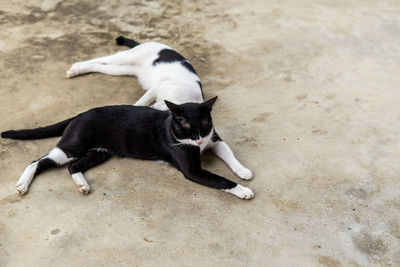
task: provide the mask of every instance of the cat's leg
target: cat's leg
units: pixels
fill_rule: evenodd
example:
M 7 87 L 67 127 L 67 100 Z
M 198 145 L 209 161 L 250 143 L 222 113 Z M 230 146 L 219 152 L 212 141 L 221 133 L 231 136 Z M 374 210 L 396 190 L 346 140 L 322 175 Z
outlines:
M 66 73 L 66 76 L 69 78 L 79 75 L 91 72 L 100 72 L 105 74 L 116 75 L 132 75 L 136 76 L 135 69 L 130 69 L 128 73 L 125 71 L 118 71 L 117 66 L 125 67 L 132 66 L 140 66 L 143 62 L 143 58 L 146 54 L 139 51 L 143 51 L 140 49 L 131 49 L 129 50 L 121 51 L 114 54 L 93 59 L 85 61 L 74 63 Z M 108 66 L 114 66 L 111 68 L 104 68 L 98 67 L 99 65 Z M 96 70 L 96 68 L 100 68 L 100 70 Z
M 148 106 L 155 101 L 157 96 L 156 89 L 148 89 L 145 94 L 133 105 L 137 106 Z
M 168 108 L 165 103 L 164 101 L 160 102 L 156 102 L 150 106 L 155 109 L 165 111 L 163 110 L 168 110 Z
M 248 180 L 252 179 L 252 172 L 248 169 L 243 166 L 235 157 L 232 151 L 228 145 L 224 142 L 222 140 L 215 131 L 212 138 L 210 147 L 215 154 L 220 158 L 231 168 L 234 173 L 238 175 L 241 179 Z
M 116 76 L 126 76 L 124 75 L 136 76 L 137 68 L 136 66 L 130 65 L 103 64 L 97 63 L 87 63 L 81 62 L 83 63 L 77 63 L 72 66 L 70 70 L 67 71 L 67 77 L 69 78 L 88 73 L 95 72 L 111 75 Z
M 33 162 L 26 168 L 21 176 L 18 181 L 16 185 L 17 190 L 21 195 L 27 192 L 30 184 L 35 176 L 39 174 L 46 169 L 53 167 L 60 166 L 65 164 L 75 159 L 72 157 L 68 157 L 60 148 L 56 147 L 56 148 L 52 149 L 48 154 L 41 158 Z
M 78 187 L 80 192 L 84 194 L 89 194 L 90 188 L 83 174 L 87 170 L 104 162 L 111 157 L 111 153 L 104 149 L 99 149 L 92 149 L 87 152 L 84 156 L 76 161 L 72 162 L 68 167 L 70 173 L 74 181 Z
M 253 198 L 254 194 L 251 189 L 243 186 L 239 184 L 233 182 L 225 178 L 215 174 L 207 171 L 203 169 L 193 172 L 189 172 L 185 177 L 195 182 L 214 188 L 221 189 L 222 191 L 230 193 L 240 198 L 245 199 L 249 199 Z
M 69 78 L 86 73 L 93 72 L 97 72 L 92 68 L 95 68 L 91 65 L 98 65 L 96 64 L 107 65 L 111 65 L 122 66 L 131 65 L 132 59 L 132 54 L 133 54 L 131 50 L 127 50 L 125 51 L 121 51 L 116 53 L 112 55 L 106 56 L 101 57 L 85 61 L 74 63 L 66 73 L 67 77 Z M 122 75 L 128 75 L 127 73 Z M 111 75 L 116 75 L 115 73 Z M 109 73 L 104 73 L 107 74 Z
M 100 57 L 85 61 L 77 62 L 80 63 L 93 63 L 108 64 L 121 65 L 125 65 L 132 64 L 133 61 L 136 54 L 135 51 L 137 50 L 123 50 L 125 51 L 120 51 L 111 55 Z
M 243 186 L 218 175 L 210 172 L 201 168 L 200 161 L 200 151 L 186 147 L 185 150 L 181 149 L 176 149 L 171 151 L 171 157 L 174 159 L 173 164 L 184 174 L 185 178 L 197 183 L 224 191 L 232 194 L 240 198 L 245 199 L 249 199 L 253 198 L 254 194 L 251 189 Z

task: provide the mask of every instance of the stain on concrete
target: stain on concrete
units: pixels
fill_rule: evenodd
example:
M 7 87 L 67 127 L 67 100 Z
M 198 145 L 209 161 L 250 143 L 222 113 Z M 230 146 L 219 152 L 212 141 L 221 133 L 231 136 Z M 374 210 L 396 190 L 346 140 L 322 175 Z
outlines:
M 28 40 L 28 44 L 15 50 L 11 53 L 3 57 L 4 68 L 19 71 L 36 73 L 41 72 L 44 65 L 52 64 L 52 62 L 58 62 L 62 61 L 71 62 L 77 59 L 77 54 L 91 55 L 96 51 L 95 47 L 99 45 L 112 45 L 114 36 L 108 33 L 100 32 L 87 32 L 84 34 L 69 34 L 54 38 L 50 38 L 46 37 L 42 38 L 32 38 Z
M 312 133 L 315 135 L 325 135 L 329 132 L 327 130 L 319 129 L 316 129 L 312 130 Z
M 396 239 L 400 240 L 400 225 L 398 220 L 391 220 L 388 224 L 389 231 L 391 235 L 395 237 Z
M 57 235 L 56 234 L 60 233 L 60 229 L 53 229 L 53 231 L 52 229 L 50 233 L 53 235 Z
M 145 242 L 149 243 L 153 243 L 154 241 L 145 237 L 144 240 Z
M 218 252 L 222 252 L 220 251 L 224 250 L 223 246 L 217 242 L 212 242 L 210 243 L 209 244 L 209 250 L 212 252 L 210 253 Z
M 296 97 L 297 100 L 302 100 L 307 99 L 308 95 L 309 94 L 301 94 L 297 96 Z
M 331 267 L 336 267 L 341 266 L 340 262 L 337 260 L 331 258 L 327 256 L 321 256 L 318 258 L 318 262 L 324 266 Z
M 263 122 L 267 121 L 268 117 L 269 117 L 273 114 L 268 112 L 264 112 L 262 113 L 261 113 L 256 116 L 252 119 L 252 121 L 257 122 Z
M 17 203 L 21 201 L 24 198 L 18 194 L 13 194 L 11 195 L 10 195 L 0 200 L 0 205 L 11 204 Z
M 7 247 L 8 242 L 9 238 L 9 228 L 7 225 L 0 222 L 0 266 L 7 266 L 10 251 Z
M 351 196 L 355 198 L 361 199 L 364 200 L 369 196 L 369 193 L 365 190 L 361 188 L 356 188 L 352 187 L 346 190 L 346 195 Z
M 365 232 L 361 232 L 357 234 L 352 238 L 353 242 L 358 250 L 365 254 L 370 256 L 381 257 L 387 252 L 387 247 L 382 239 L 379 238 L 371 235 L 371 234 Z

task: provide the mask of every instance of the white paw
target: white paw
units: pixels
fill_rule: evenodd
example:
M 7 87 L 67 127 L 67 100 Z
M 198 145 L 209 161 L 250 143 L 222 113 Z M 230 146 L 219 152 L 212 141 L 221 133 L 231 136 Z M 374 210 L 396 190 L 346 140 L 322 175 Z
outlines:
M 164 101 L 162 102 L 156 102 L 150 106 L 153 108 L 159 110 L 168 110 L 168 108 L 164 102 Z
M 74 63 L 69 70 L 67 70 L 66 74 L 67 78 L 71 78 L 80 74 L 83 67 L 83 63 L 81 62 L 77 62 L 79 63 Z
M 81 193 L 86 194 L 88 194 L 90 190 L 90 188 L 85 178 L 81 172 L 76 173 L 72 174 L 72 178 L 78 187 L 78 189 Z
M 79 189 L 79 191 L 83 194 L 88 194 L 90 190 L 90 188 L 88 184 L 84 184 L 82 185 L 78 185 Z
M 27 185 L 24 183 L 18 185 L 17 183 L 16 187 L 17 191 L 22 195 L 26 193 L 28 189 L 28 185 Z
M 234 171 L 241 179 L 248 180 L 252 179 L 252 172 L 248 169 L 244 167 L 237 170 L 234 170 Z
M 77 73 L 72 70 L 67 70 L 66 75 L 67 78 L 71 78 L 77 75 Z
M 155 162 L 166 165 L 172 165 L 170 163 L 162 160 L 155 160 Z
M 236 187 L 229 189 L 223 189 L 221 190 L 232 194 L 240 198 L 245 199 L 250 199 L 254 197 L 254 194 L 252 190 L 246 187 L 242 186 L 238 184 L 237 183 Z

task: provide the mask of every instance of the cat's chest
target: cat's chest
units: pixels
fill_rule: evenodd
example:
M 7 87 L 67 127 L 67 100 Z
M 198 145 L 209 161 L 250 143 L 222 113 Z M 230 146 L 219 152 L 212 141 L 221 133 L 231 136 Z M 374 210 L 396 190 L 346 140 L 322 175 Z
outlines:
M 211 147 L 212 143 L 211 139 L 206 142 L 208 143 L 204 143 L 204 146 L 203 143 L 200 147 L 200 152 L 201 154 L 205 151 Z

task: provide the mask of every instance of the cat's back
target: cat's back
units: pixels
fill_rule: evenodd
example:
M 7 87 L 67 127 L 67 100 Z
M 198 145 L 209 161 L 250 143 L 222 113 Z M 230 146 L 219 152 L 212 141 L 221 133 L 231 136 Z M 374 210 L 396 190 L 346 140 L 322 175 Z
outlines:
M 125 105 L 117 105 L 115 106 L 107 106 L 95 108 L 76 116 L 68 125 L 64 131 L 63 138 L 60 142 L 61 145 L 72 143 L 78 143 L 90 148 L 100 148 L 105 149 L 114 155 L 121 156 L 126 156 L 145 159 L 156 158 L 162 145 L 166 135 L 165 126 L 170 116 L 169 111 L 160 111 L 149 107 Z
M 110 106 L 98 107 L 90 110 L 83 114 L 85 120 L 98 120 L 104 122 L 113 122 L 115 123 L 121 121 L 125 123 L 132 121 L 144 121 L 152 119 L 155 120 L 163 120 L 168 116 L 168 112 L 158 110 L 145 106 L 121 105 L 112 105 Z
M 143 67 L 147 66 L 151 66 L 153 63 L 159 56 L 160 51 L 165 50 L 171 50 L 173 49 L 169 46 L 165 44 L 157 42 L 146 42 L 138 45 L 134 47 L 129 50 L 130 55 L 132 58 L 132 63 L 139 66 Z
M 144 90 L 155 89 L 157 93 L 156 103 L 164 100 L 173 101 L 178 103 L 195 102 L 202 102 L 203 98 L 201 89 L 200 80 L 194 68 L 186 58 L 178 52 L 165 44 L 154 42 L 150 42 L 146 43 L 143 43 L 132 49 L 132 51 L 137 51 L 144 55 L 142 62 L 136 72 L 138 80 Z
M 162 50 L 163 49 L 172 49 L 171 47 L 163 43 L 151 41 L 152 42 L 145 42 L 138 45 L 132 48 L 131 47 L 131 51 L 141 52 L 145 52 L 146 51 L 158 54 L 158 52 Z

